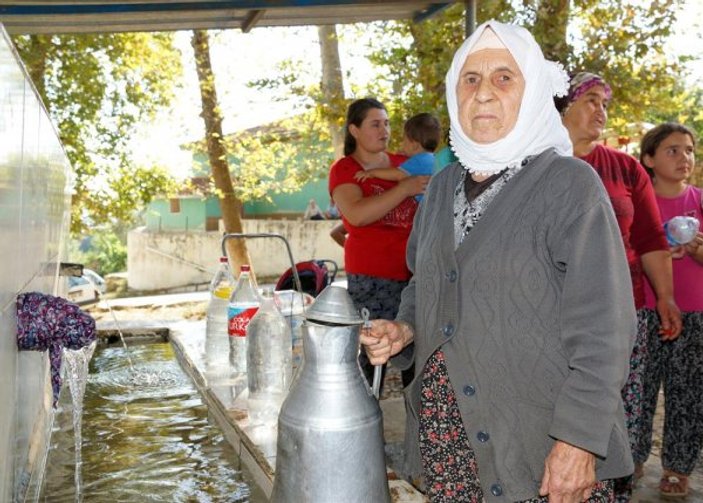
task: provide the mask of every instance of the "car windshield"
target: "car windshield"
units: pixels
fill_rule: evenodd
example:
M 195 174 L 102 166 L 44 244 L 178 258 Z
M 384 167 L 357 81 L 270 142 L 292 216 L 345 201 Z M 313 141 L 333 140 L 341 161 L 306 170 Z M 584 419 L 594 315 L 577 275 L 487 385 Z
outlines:
M 88 269 L 84 269 L 83 274 L 83 276 L 87 278 L 91 281 L 96 284 L 99 284 L 103 282 L 103 280 L 97 273 L 92 270 Z
M 69 276 L 68 281 L 69 287 L 79 286 L 80 285 L 89 284 L 90 282 L 84 277 Z

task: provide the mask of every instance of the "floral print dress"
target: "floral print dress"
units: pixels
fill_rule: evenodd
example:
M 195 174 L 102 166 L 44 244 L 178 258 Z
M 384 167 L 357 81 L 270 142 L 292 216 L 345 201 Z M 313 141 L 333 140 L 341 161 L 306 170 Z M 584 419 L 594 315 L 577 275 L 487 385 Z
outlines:
M 456 395 L 450 382 L 443 352 L 441 347 L 429 358 L 424 367 L 421 379 L 421 403 L 419 415 L 419 441 L 425 479 L 425 491 L 433 503 L 482 503 L 484 499 L 475 453 L 468 439 L 456 400 Z M 519 167 L 502 171 L 481 182 L 473 182 L 465 170 L 454 192 L 455 246 L 458 247 L 498 192 L 528 161 L 528 157 Z M 588 503 L 609 503 L 613 501 L 612 481 L 597 483 Z M 547 503 L 547 498 L 538 496 L 521 503 Z

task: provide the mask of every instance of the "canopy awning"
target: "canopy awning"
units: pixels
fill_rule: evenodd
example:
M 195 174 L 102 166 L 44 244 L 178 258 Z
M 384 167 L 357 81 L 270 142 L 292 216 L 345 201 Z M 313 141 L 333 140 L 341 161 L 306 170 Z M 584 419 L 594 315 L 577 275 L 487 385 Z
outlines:
M 0 0 L 0 21 L 9 33 L 81 33 L 140 31 L 168 31 L 192 29 L 216 29 L 235 28 L 246 32 L 255 27 L 335 24 L 397 19 L 411 19 L 418 22 L 451 5 L 453 1 L 403 0 L 200 0 L 182 1 L 159 0 Z

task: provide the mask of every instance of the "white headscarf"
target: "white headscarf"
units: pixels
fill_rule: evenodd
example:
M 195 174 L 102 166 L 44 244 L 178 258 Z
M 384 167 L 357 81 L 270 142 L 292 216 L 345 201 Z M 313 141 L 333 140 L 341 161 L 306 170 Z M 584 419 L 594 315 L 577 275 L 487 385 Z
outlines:
M 509 167 L 517 167 L 525 157 L 539 154 L 552 146 L 560 155 L 572 155 L 572 145 L 568 134 L 554 105 L 553 95 L 562 96 L 568 92 L 568 76 L 560 64 L 546 60 L 539 46 L 529 32 L 524 28 L 495 21 L 489 21 L 479 26 L 457 51 L 446 77 L 446 96 L 450 122 L 450 134 L 451 146 L 461 164 L 471 172 L 490 175 Z M 457 87 L 461 70 L 469 54 L 489 26 L 516 61 L 523 75 L 525 82 L 524 94 L 515 126 L 505 137 L 490 144 L 480 144 L 472 141 L 464 133 L 458 118 Z

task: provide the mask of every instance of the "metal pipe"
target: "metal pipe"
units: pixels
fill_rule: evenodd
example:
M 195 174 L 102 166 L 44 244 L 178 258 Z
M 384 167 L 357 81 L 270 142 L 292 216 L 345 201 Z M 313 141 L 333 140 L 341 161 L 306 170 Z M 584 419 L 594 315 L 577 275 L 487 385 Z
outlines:
M 476 4 L 475 0 L 465 0 L 465 33 L 467 38 L 475 32 L 476 28 Z

